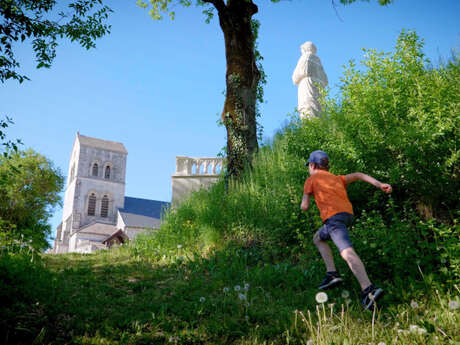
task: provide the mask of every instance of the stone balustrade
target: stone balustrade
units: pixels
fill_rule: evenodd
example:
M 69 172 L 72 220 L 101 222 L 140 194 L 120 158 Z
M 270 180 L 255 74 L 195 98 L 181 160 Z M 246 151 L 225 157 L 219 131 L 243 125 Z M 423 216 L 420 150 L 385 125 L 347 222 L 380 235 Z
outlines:
M 195 158 L 183 156 L 176 156 L 176 171 L 174 175 L 172 175 L 172 204 L 173 208 L 179 205 L 181 201 L 182 201 L 189 196 L 191 192 L 196 191 L 202 188 L 208 188 L 218 181 L 220 175 L 223 170 L 224 158 Z
M 191 176 L 196 175 L 217 176 L 221 173 L 223 165 L 223 158 L 195 158 L 184 156 L 176 156 L 176 171 L 174 176 Z

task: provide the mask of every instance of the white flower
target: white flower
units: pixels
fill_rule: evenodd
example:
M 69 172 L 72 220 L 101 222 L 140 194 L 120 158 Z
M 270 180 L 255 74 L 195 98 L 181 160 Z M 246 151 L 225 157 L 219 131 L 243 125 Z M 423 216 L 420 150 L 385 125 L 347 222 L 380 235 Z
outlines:
M 460 305 L 459 306 L 459 302 L 455 300 L 451 300 L 450 302 L 449 300 L 448 307 L 453 310 L 454 310 L 458 309 Z
M 237 284 L 234 288 L 234 291 L 240 291 L 241 289 L 242 288 L 238 285 Z
M 244 286 L 244 290 L 247 291 L 249 290 L 250 284 L 249 283 L 245 283 Z
M 224 287 L 223 290 L 224 293 L 228 293 L 230 289 L 228 287 Z
M 318 303 L 323 303 L 327 302 L 328 298 L 327 294 L 324 292 L 320 292 L 316 294 L 315 298 Z
M 423 334 L 427 333 L 426 329 L 420 327 L 416 325 L 410 325 L 409 329 L 410 333 L 414 333 Z
M 412 300 L 410 304 L 411 307 L 414 308 L 414 309 L 419 307 L 418 303 L 416 301 Z
M 205 297 L 200 297 L 199 301 L 202 303 L 206 301 Z
M 246 295 L 245 295 L 241 293 L 239 293 L 238 296 L 239 299 L 243 301 L 244 300 L 246 299 Z
M 307 345 L 314 345 L 314 341 L 311 339 L 309 339 L 306 344 Z
M 251 303 L 247 302 L 244 304 L 246 308 L 249 308 L 250 304 Z
M 346 304 L 349 304 L 353 301 L 350 299 L 346 299 L 346 302 L 345 300 Z
M 181 243 L 180 245 L 179 243 L 177 246 L 178 249 L 181 249 L 182 247 Z
M 412 333 L 418 332 L 417 331 L 419 327 L 416 325 L 410 325 L 409 327 L 409 331 Z
M 386 343 L 382 342 L 380 342 L 376 345 L 386 345 Z
M 343 290 L 341 295 L 343 299 L 344 298 L 345 299 L 349 297 L 349 295 L 350 295 L 348 290 Z

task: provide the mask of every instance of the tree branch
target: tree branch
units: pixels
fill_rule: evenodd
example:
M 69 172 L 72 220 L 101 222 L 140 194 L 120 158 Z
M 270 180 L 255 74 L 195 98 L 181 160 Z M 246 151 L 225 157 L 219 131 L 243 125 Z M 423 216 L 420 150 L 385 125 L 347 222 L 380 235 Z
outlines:
M 221 12 L 221 14 L 225 12 L 227 8 L 226 5 L 223 0 L 201 0 L 205 3 L 209 3 L 213 4 L 216 9 L 217 9 L 220 14 Z

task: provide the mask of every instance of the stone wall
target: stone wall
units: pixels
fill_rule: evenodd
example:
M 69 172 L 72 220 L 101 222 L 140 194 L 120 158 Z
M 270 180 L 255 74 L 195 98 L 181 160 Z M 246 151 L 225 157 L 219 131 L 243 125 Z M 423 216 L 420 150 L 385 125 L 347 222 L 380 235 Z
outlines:
M 172 206 L 177 207 L 192 191 L 196 191 L 202 188 L 207 188 L 213 184 L 216 183 L 223 169 L 223 158 L 195 158 L 183 156 L 176 156 L 176 171 L 172 178 Z

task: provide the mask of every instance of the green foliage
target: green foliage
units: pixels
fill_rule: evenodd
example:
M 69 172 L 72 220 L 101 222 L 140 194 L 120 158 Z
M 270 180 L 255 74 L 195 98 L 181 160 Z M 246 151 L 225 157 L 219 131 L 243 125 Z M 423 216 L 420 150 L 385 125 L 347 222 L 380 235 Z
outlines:
M 60 11 L 55 20 L 51 19 L 56 16 L 56 0 L 5 0 L 0 2 L 0 17 L 2 21 L 0 28 L 0 74 L 0 79 L 2 83 L 9 79 L 15 79 L 21 83 L 28 78 L 16 71 L 21 66 L 14 55 L 13 44 L 31 39 L 37 63 L 37 68 L 49 67 L 55 57 L 58 39 L 65 37 L 72 41 L 77 41 L 83 47 L 87 49 L 95 47 L 94 41 L 110 32 L 110 26 L 104 23 L 112 9 L 103 5 L 102 0 L 79 0 L 69 3 L 67 11 Z
M 8 126 L 14 123 L 13 122 L 11 118 L 7 117 L 5 119 L 0 120 L 0 138 L 1 146 L 3 146 L 3 148 L 0 147 L 0 152 L 5 156 L 3 157 L 7 157 L 10 151 L 15 151 L 15 153 L 18 149 L 18 145 L 22 144 L 22 142 L 18 139 L 14 141 L 8 140 L 6 140 L 7 135 L 5 131 Z M 0 182 L 1 184 L 1 179 Z
M 460 124 L 459 108 L 460 100 L 459 94 L 460 62 L 458 58 L 437 69 L 425 67 L 429 61 L 425 60 L 422 50 L 422 41 L 412 32 L 403 32 L 399 38 L 395 52 L 391 54 L 379 53 L 373 50 L 365 50 L 364 70 L 359 70 L 353 61 L 345 70 L 340 90 L 341 98 L 329 100 L 325 107 L 326 117 L 305 126 L 293 126 L 288 135 L 292 136 L 290 152 L 301 157 L 306 157 L 311 149 L 321 148 L 329 153 L 336 171 L 363 170 L 395 186 L 393 196 L 398 202 L 407 201 L 414 207 L 424 207 L 436 216 L 453 220 L 459 207 L 458 189 L 460 190 L 458 141 Z M 355 189 L 356 200 L 366 200 Z
M 51 231 L 48 221 L 52 214 L 53 207 L 59 204 L 61 200 L 59 194 L 63 187 L 64 179 L 60 171 L 53 166 L 52 162 L 32 150 L 12 152 L 6 156 L 0 156 L 0 244 L 9 251 L 18 251 L 22 248 L 29 248 L 33 250 L 42 250 L 48 247 L 47 239 Z

